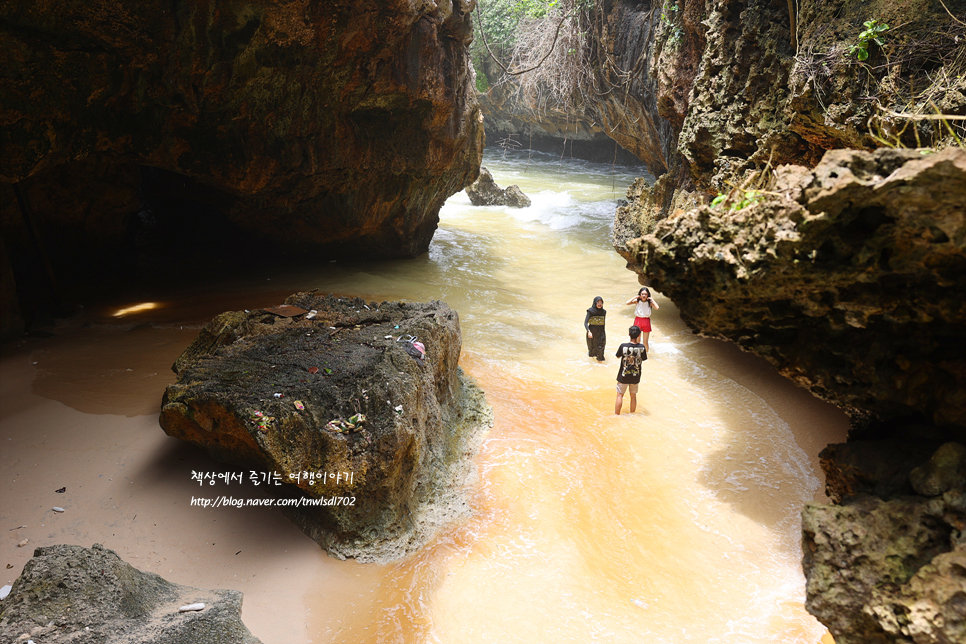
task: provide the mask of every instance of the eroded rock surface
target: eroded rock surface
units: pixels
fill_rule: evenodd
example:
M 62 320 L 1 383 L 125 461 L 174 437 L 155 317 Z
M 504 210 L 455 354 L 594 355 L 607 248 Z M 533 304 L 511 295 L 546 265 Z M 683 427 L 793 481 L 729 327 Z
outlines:
M 885 446 L 881 440 L 832 446 L 823 453 L 823 461 L 836 505 L 808 504 L 803 514 L 803 564 L 807 578 L 807 609 L 829 627 L 837 644 L 874 644 L 966 641 L 966 473 L 962 468 L 963 444 L 950 442 L 940 446 L 931 457 L 910 453 L 900 442 Z M 945 482 L 929 495 L 916 495 L 912 490 L 924 470 Z M 884 448 L 890 450 L 887 467 L 881 467 Z M 843 491 L 856 491 L 856 495 L 842 496 Z
M 522 208 L 531 206 L 531 201 L 516 184 L 501 189 L 493 178 L 491 174 L 485 167 L 480 167 L 480 175 L 475 182 L 466 188 L 466 192 L 474 206 L 507 206 L 517 208 Z
M 633 123 L 642 106 L 656 102 L 657 112 L 672 128 L 668 170 L 652 187 L 636 182 L 615 219 L 614 246 L 640 278 L 672 299 L 695 332 L 728 339 L 772 362 L 783 374 L 847 411 L 854 421 L 849 443 L 822 453 L 830 498 L 839 505 L 809 507 L 805 522 L 808 607 L 842 642 L 964 642 L 962 549 L 950 537 L 962 533 L 961 504 L 948 482 L 959 462 L 956 450 L 927 465 L 933 452 L 946 441 L 966 441 L 966 348 L 964 342 L 966 154 L 948 130 L 963 126 L 900 113 L 966 115 L 966 77 L 961 71 L 964 0 L 924 3 L 716 0 L 661 2 L 616 1 L 604 3 L 604 26 L 636 13 L 645 29 L 605 31 L 602 68 L 616 70 L 608 119 Z M 853 52 L 865 20 L 892 26 L 880 43 L 869 43 L 865 62 Z M 907 149 L 854 152 L 837 148 L 913 148 L 928 145 L 953 147 L 938 154 Z M 654 129 L 642 118 L 642 147 L 655 148 Z M 631 64 L 613 65 L 626 50 L 640 52 Z M 944 488 L 940 496 L 919 495 Z
M 0 603 L 0 638 L 7 642 L 22 644 L 31 639 L 37 642 L 84 644 L 196 644 L 200 642 L 217 642 L 237 644 L 260 644 L 241 621 L 242 594 L 234 590 L 204 590 L 171 583 L 154 573 L 140 571 L 121 560 L 115 552 L 95 543 L 91 549 L 69 544 L 37 548 L 14 583 L 10 595 Z M 201 611 L 178 612 L 180 607 L 199 603 L 206 605 Z
M 703 334 L 726 338 L 772 362 L 783 374 L 856 415 L 871 414 L 880 419 L 920 416 L 952 433 L 966 431 L 966 284 L 961 277 L 966 269 L 966 149 L 953 148 L 926 155 L 917 150 L 830 151 L 813 171 L 797 166 L 779 167 L 774 185 L 748 199 L 742 195 L 715 208 L 704 206 L 658 221 L 652 233 L 628 243 L 630 262 L 640 265 L 654 287 L 675 301 L 685 322 Z
M 460 490 L 472 474 L 471 459 L 492 416 L 480 390 L 463 376 L 458 366 L 461 340 L 457 314 L 442 303 L 378 303 L 301 293 L 289 297 L 285 304 L 318 313 L 310 320 L 306 314 L 286 317 L 263 310 L 223 313 L 208 324 L 173 367 L 180 379 L 165 392 L 160 422 L 166 433 L 204 448 L 216 459 L 247 468 L 279 473 L 284 485 L 271 490 L 287 498 L 306 499 L 284 510 L 299 527 L 335 556 L 377 561 L 398 558 L 423 545 L 443 524 L 469 512 Z M 417 361 L 397 339 L 405 335 L 415 336 L 425 347 L 425 357 Z M 347 422 L 359 413 L 366 419 L 345 433 L 334 430 L 329 422 Z M 289 475 L 302 472 L 330 474 L 323 481 Z M 337 505 L 315 504 L 335 498 L 347 499 Z

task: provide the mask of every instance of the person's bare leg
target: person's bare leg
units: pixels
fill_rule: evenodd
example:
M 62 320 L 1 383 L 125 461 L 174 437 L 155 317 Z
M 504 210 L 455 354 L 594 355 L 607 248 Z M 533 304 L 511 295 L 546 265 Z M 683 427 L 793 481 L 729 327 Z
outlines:
M 630 395 L 630 412 L 633 413 L 636 411 L 637 402 L 636 397 L 636 393 L 632 392 Z
M 649 338 L 650 332 L 642 332 L 642 342 L 644 345 L 645 349 L 649 354 L 650 352 L 648 338 Z
M 623 394 L 618 393 L 616 397 L 615 408 L 615 414 L 620 416 L 623 400 Z

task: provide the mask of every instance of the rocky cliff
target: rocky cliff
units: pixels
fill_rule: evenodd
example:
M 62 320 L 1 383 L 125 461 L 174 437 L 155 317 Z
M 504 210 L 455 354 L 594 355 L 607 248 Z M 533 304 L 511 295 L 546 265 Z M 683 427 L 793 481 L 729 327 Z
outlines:
M 701 333 L 725 337 L 772 360 L 797 381 L 866 422 L 916 415 L 950 430 L 966 428 L 963 393 L 961 271 L 964 264 L 963 231 L 962 120 L 966 110 L 963 46 L 966 24 L 948 14 L 941 3 L 796 3 L 792 15 L 786 2 L 709 1 L 652 5 L 651 75 L 657 79 L 655 104 L 679 134 L 671 172 L 652 189 L 638 184 L 629 194 L 634 203 L 618 211 L 614 244 L 635 270 L 679 303 L 684 319 Z M 897 25 L 893 31 L 882 31 L 883 46 L 860 38 L 864 20 Z M 954 150 L 933 156 L 915 151 L 887 150 L 946 140 Z M 875 155 L 828 155 L 825 151 L 846 146 L 887 149 Z M 776 203 L 787 198 L 804 209 L 792 217 Z M 611 11 L 643 10 L 643 3 L 614 2 Z M 808 179 L 784 164 L 817 169 Z M 861 62 L 853 49 L 865 41 L 868 57 Z M 893 305 L 892 294 L 901 294 L 905 314 Z M 718 194 L 716 207 L 695 208 Z M 966 2 L 945 3 L 954 15 Z M 816 232 L 809 249 L 796 245 Z M 608 42 L 608 47 L 619 52 L 622 40 Z M 894 375 L 884 362 L 899 364 Z
M 44 255 L 58 278 L 65 279 L 106 256 L 117 256 L 131 240 L 131 224 L 149 192 L 180 200 L 171 208 L 154 205 L 152 216 L 174 220 L 181 243 L 213 224 L 220 239 L 230 244 L 232 232 L 294 252 L 375 257 L 413 256 L 428 248 L 443 201 L 476 178 L 484 135 L 466 48 L 472 37 L 469 0 L 305 1 L 180 2 L 99 0 L 94 2 L 7 2 L 0 6 L 0 209 L 3 237 L 16 276 L 43 272 Z
M 673 144 L 667 171 L 652 188 L 640 181 L 627 192 L 631 203 L 617 212 L 614 245 L 641 279 L 675 300 L 685 321 L 698 333 L 727 339 L 770 360 L 785 375 L 846 410 L 854 420 L 846 459 L 834 450 L 823 460 L 834 504 L 807 510 L 804 540 L 809 609 L 827 625 L 839 643 L 959 641 L 966 616 L 966 577 L 962 572 L 962 494 L 966 479 L 957 467 L 943 491 L 917 485 L 935 450 L 947 440 L 957 454 L 966 440 L 966 359 L 963 275 L 966 271 L 966 155 L 961 117 L 966 114 L 965 2 L 960 0 L 908 2 L 709 0 L 664 1 L 604 0 L 601 24 L 620 23 L 620 17 L 637 12 L 646 28 L 628 34 L 613 29 L 600 40 L 605 52 L 642 51 L 651 90 L 642 82 L 632 106 L 610 118 L 637 115 L 641 105 L 673 127 Z M 644 127 L 638 136 L 651 138 L 653 128 Z

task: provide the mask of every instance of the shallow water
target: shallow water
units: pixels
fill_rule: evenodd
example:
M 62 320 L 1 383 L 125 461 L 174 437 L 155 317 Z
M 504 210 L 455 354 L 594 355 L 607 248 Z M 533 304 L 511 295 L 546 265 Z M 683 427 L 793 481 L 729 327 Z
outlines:
M 531 209 L 474 208 L 462 192 L 447 201 L 431 250 L 416 260 L 367 264 L 326 263 L 320 267 L 280 269 L 229 280 L 184 284 L 89 307 L 90 327 L 65 330 L 64 338 L 33 342 L 6 359 L 8 380 L 33 363 L 31 394 L 71 408 L 70 423 L 124 415 L 148 433 L 165 385 L 172 380 L 163 361 L 175 358 L 205 320 L 223 310 L 272 306 L 291 292 L 314 289 L 376 300 L 443 300 L 460 313 L 464 344 L 461 365 L 484 387 L 496 417 L 477 458 L 478 481 L 467 491 L 474 513 L 406 561 L 385 566 L 329 560 L 286 531 L 283 538 L 297 550 L 286 563 L 289 581 L 238 574 L 264 564 L 239 560 L 233 545 L 184 558 L 175 553 L 179 546 L 151 544 L 149 561 L 131 563 L 167 576 L 191 585 L 227 584 L 245 591 L 246 622 L 264 642 L 491 642 L 817 643 L 826 631 L 803 608 L 799 514 L 802 503 L 822 495 L 816 455 L 825 444 L 843 439 L 847 423 L 842 414 L 775 375 L 767 364 L 726 344 L 693 336 L 661 293 L 635 414 L 614 416 L 615 350 L 633 319 L 633 307 L 622 304 L 640 287 L 609 243 L 616 200 L 642 171 L 520 153 L 505 156 L 488 149 L 485 163 L 500 185 L 518 184 L 534 201 Z M 582 317 L 596 294 L 603 297 L 608 314 L 607 360 L 603 365 L 586 356 Z M 255 513 L 190 509 L 160 505 L 154 511 L 184 522 L 254 520 Z M 27 410 L 7 399 L 0 418 L 0 438 L 12 440 Z M 154 458 L 152 472 L 205 461 L 180 450 Z M 66 531 L 84 545 L 101 539 L 106 527 L 90 521 Z M 281 557 L 267 538 L 245 545 L 261 556 Z M 300 596 L 300 605 L 272 606 L 272 595 Z M 149 301 L 156 306 L 113 316 L 119 309 Z M 26 467 L 26 459 L 4 455 L 4 467 Z M 258 521 L 286 521 L 271 511 L 258 511 Z M 192 575 L 192 559 L 216 571 Z M 182 495 L 184 481 L 167 481 L 164 485 Z M 141 552 L 136 543 L 124 543 L 127 553 Z M 228 535 L 245 531 L 234 523 Z

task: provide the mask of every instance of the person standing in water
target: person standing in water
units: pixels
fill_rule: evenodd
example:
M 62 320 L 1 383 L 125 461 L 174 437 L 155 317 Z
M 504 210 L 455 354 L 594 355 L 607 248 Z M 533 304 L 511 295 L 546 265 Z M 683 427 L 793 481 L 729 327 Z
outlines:
M 643 336 L 642 340 L 646 351 L 649 351 L 649 344 L 648 340 L 652 329 L 651 328 L 650 318 L 652 310 L 658 310 L 659 306 L 652 296 L 647 287 L 642 287 L 639 291 L 638 295 L 627 301 L 628 305 L 636 304 L 634 325 L 641 329 Z
M 635 412 L 637 403 L 636 395 L 641 377 L 641 366 L 643 361 L 647 359 L 647 352 L 644 346 L 640 341 L 641 331 L 638 326 L 631 326 L 628 330 L 630 341 L 621 344 L 618 348 L 616 355 L 621 360 L 617 378 L 615 410 L 615 415 L 620 415 L 625 391 L 630 390 L 630 413 Z
M 605 321 L 606 311 L 603 307 L 603 301 L 602 297 L 598 296 L 594 298 L 592 306 L 587 309 L 584 324 L 587 335 L 588 356 L 592 357 L 596 357 L 598 361 L 604 361 L 604 350 L 606 341 L 605 328 Z

